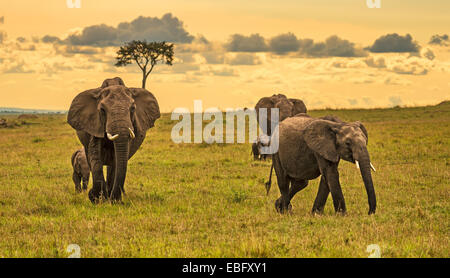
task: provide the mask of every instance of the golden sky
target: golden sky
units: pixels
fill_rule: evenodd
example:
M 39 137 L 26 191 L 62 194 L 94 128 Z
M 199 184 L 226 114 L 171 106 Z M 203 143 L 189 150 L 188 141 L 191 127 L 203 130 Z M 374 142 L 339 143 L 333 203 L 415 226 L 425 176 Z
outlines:
M 90 36 L 82 34 L 86 27 L 95 26 L 122 32 L 117 24 L 132 22 L 140 16 L 154 19 L 157 23 L 144 22 L 124 35 L 118 35 L 118 43 L 129 35 L 135 38 L 163 38 L 168 31 L 176 42 L 174 67 L 159 65 L 156 71 L 150 75 L 147 86 L 157 97 L 162 111 L 168 112 L 177 107 L 187 107 L 192 110 L 194 98 L 203 100 L 204 107 L 232 108 L 253 106 L 260 97 L 282 92 L 291 97 L 303 98 L 309 108 L 387 107 L 397 105 L 420 105 L 435 104 L 450 97 L 450 41 L 444 39 L 441 44 L 428 44 L 433 35 L 450 34 L 450 1 L 444 0 L 421 1 L 417 0 L 381 0 L 381 9 L 368 9 L 365 0 L 226 0 L 170 0 L 166 1 L 140 0 L 81 0 L 81 8 L 68 8 L 65 0 L 28 1 L 24 0 L 10 1 L 0 0 L 0 107 L 67 109 L 76 94 L 87 89 L 100 86 L 105 78 L 121 76 L 129 87 L 140 87 L 141 75 L 136 65 L 114 68 L 114 54 L 119 47 L 112 42 L 101 42 L 97 39 L 104 34 L 103 28 Z M 370 51 L 363 48 L 372 46 L 378 38 L 393 33 L 403 36 L 410 34 L 420 49 L 414 52 L 401 50 L 388 51 Z M 287 43 L 276 36 L 291 33 L 301 46 L 308 37 L 318 46 L 332 35 L 340 39 L 329 43 L 325 52 L 315 52 L 302 46 L 294 51 L 278 53 Z M 258 34 L 266 48 L 249 50 L 244 42 L 256 47 L 250 39 L 252 34 Z M 242 38 L 235 49 L 230 48 L 233 34 L 240 34 Z M 155 27 L 168 13 L 172 14 L 164 28 Z M 350 55 L 341 55 L 334 48 L 351 50 Z M 44 42 L 44 36 L 58 38 L 59 42 Z M 71 34 L 79 41 L 71 41 L 67 39 Z M 282 43 L 272 47 L 271 41 Z M 201 42 L 200 37 L 206 38 L 207 43 Z

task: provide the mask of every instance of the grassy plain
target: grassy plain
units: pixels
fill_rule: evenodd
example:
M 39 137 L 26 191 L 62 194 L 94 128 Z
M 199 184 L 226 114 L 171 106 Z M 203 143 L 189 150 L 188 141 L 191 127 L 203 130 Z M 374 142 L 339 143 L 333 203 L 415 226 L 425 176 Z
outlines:
M 130 160 L 125 187 L 127 194 L 122 205 L 101 204 L 92 206 L 87 197 L 87 193 L 76 194 L 71 178 L 70 154 L 80 146 L 74 131 L 67 123 L 64 115 L 42 115 L 37 119 L 25 120 L 28 124 L 0 130 L 0 257 L 68 257 L 67 246 L 74 243 L 80 245 L 82 257 L 368 257 L 367 245 L 379 244 L 382 257 L 449 257 L 450 195 L 450 104 L 430 107 L 361 110 L 319 110 L 310 112 L 311 116 L 336 115 L 347 121 L 362 120 L 369 132 L 369 151 L 377 171 L 373 176 L 378 202 L 377 214 L 367 216 L 367 197 L 360 175 L 352 164 L 343 161 L 339 166 L 342 186 L 348 209 L 347 216 L 335 216 L 330 195 L 323 216 L 311 216 L 310 212 L 318 187 L 318 179 L 313 181 L 292 200 L 293 214 L 280 216 L 275 210 L 274 203 L 279 194 L 276 181 L 267 197 L 263 184 L 267 179 L 271 162 L 252 161 L 249 144 L 174 144 L 169 136 L 174 122 L 170 120 L 170 115 L 164 115 L 148 133 L 146 140 L 135 156 Z M 18 116 L 1 116 L 11 121 Z

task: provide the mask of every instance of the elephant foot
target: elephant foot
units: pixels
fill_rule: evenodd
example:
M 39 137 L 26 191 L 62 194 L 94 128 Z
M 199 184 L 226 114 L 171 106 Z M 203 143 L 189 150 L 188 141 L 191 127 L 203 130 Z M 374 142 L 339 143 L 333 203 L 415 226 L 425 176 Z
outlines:
M 77 187 L 76 185 L 75 190 L 76 193 L 81 193 L 82 191 L 81 187 Z
M 324 214 L 324 211 L 322 207 L 322 209 L 314 208 L 313 208 L 311 212 L 311 213 L 313 216 L 318 215 L 319 215 L 319 216 Z
M 278 213 L 282 214 L 287 213 L 292 213 L 292 206 L 289 202 L 288 207 L 286 212 L 285 208 L 284 210 L 281 203 L 281 197 L 275 201 L 275 207 Z
M 112 191 L 110 197 L 111 203 L 115 204 L 119 203 L 118 204 L 122 203 L 122 199 L 121 192 L 119 191 Z
M 93 204 L 98 204 L 99 202 L 100 192 L 95 192 L 91 189 L 88 194 L 88 196 L 90 200 Z

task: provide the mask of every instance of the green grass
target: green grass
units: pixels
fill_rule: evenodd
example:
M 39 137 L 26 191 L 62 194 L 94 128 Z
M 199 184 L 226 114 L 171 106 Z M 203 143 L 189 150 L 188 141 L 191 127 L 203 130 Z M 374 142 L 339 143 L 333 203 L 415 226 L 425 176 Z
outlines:
M 293 214 L 280 216 L 275 210 L 274 203 L 280 193 L 275 181 L 268 197 L 264 187 L 270 168 L 270 162 L 252 161 L 249 144 L 174 144 L 169 137 L 174 122 L 165 114 L 148 133 L 146 141 L 130 161 L 125 188 L 124 205 L 90 204 L 86 193 L 76 194 L 71 177 L 71 155 L 80 145 L 74 131 L 66 122 L 64 115 L 41 115 L 38 119 L 26 120 L 32 124 L 11 128 L 0 129 L 0 257 L 67 257 L 66 247 L 72 243 L 81 246 L 81 257 L 368 257 L 367 246 L 374 243 L 380 245 L 382 257 L 449 257 L 450 105 L 432 107 L 356 110 L 331 110 L 311 111 L 311 116 L 336 115 L 347 121 L 362 120 L 369 132 L 369 151 L 377 171 L 373 176 L 378 202 L 377 214 L 368 217 L 367 196 L 360 176 L 353 165 L 346 162 L 340 164 L 340 177 L 348 211 L 346 216 L 335 216 L 330 195 L 323 216 L 311 216 L 310 212 L 318 187 L 318 179 L 313 181 L 292 200 Z M 14 121 L 17 117 L 9 115 L 4 117 Z

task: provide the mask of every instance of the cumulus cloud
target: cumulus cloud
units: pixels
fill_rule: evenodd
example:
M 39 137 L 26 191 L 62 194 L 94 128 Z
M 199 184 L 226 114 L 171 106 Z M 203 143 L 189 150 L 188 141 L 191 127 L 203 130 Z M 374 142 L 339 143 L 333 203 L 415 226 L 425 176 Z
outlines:
M 434 60 L 435 56 L 434 52 L 429 48 L 427 47 L 423 49 L 422 49 L 420 53 L 420 56 L 426 58 L 430 60 Z
M 379 37 L 381 38 L 376 39 L 372 46 L 368 48 L 368 50 L 375 53 L 396 52 L 418 52 L 420 48 L 418 44 L 412 38 L 410 34 L 406 34 L 404 37 L 396 33 L 391 33 L 393 34 L 389 34 Z
M 44 43 L 60 43 L 62 42 L 58 37 L 54 36 L 47 35 L 43 37 L 42 36 L 41 41 Z
M 447 34 L 441 35 L 440 35 L 437 34 L 432 36 L 429 42 L 429 44 L 441 45 L 445 46 L 449 46 L 450 44 L 449 36 Z
M 300 52 L 308 56 L 315 57 L 361 57 L 366 56 L 366 53 L 361 49 L 355 47 L 355 44 L 347 40 L 339 38 L 339 37 L 335 35 L 328 38 L 323 42 L 314 43 L 313 40 L 307 39 L 301 41 L 301 48 Z
M 164 41 L 179 43 L 190 43 L 195 38 L 184 29 L 183 22 L 168 12 L 160 18 L 154 17 L 145 17 L 141 16 L 130 22 L 125 22 L 119 23 L 117 27 L 114 27 L 103 24 L 89 26 L 84 28 L 79 32 L 69 35 L 66 39 L 62 40 L 56 37 L 48 35 L 42 38 L 43 42 L 53 43 L 58 42 L 70 45 L 83 46 L 96 46 L 101 47 L 122 45 L 125 42 L 133 40 Z
M 248 36 L 237 34 L 233 35 L 230 40 L 225 46 L 226 50 L 232 52 L 270 52 L 281 55 L 293 52 L 300 52 L 301 56 L 314 57 L 363 57 L 367 55 L 365 51 L 355 46 L 355 44 L 347 40 L 342 39 L 335 35 L 330 37 L 324 42 L 315 42 L 311 39 L 298 39 L 293 33 L 286 33 L 270 38 L 267 44 L 265 38 L 258 34 L 255 34 Z
M 6 74 L 9 73 L 34 73 L 35 71 L 28 66 L 24 61 L 23 59 L 16 59 L 14 60 L 10 59 L 8 63 L 3 63 L 3 68 L 0 68 L 0 70 L 1 72 Z
M 87 46 L 66 45 L 61 45 L 55 44 L 54 47 L 56 53 L 65 56 L 72 56 L 76 54 L 92 55 L 97 54 L 103 53 L 100 48 Z
M 253 54 L 247 53 L 239 53 L 235 55 L 230 57 L 227 57 L 225 62 L 228 64 L 233 65 L 256 65 L 261 64 L 261 61 L 259 57 Z
M 228 43 L 224 44 L 226 49 L 231 52 L 263 52 L 268 50 L 268 47 L 265 41 L 264 37 L 258 34 L 253 34 L 249 36 L 246 36 L 238 34 L 233 34 Z
M 300 47 L 300 42 L 294 34 L 290 33 L 285 33 L 287 34 L 281 34 L 270 39 L 269 42 L 269 46 L 271 51 L 278 54 L 285 54 L 285 53 L 298 51 Z
M 201 55 L 205 58 L 207 64 L 223 64 L 225 59 L 225 55 L 223 53 L 214 51 L 209 51 L 211 52 L 205 52 Z
M 384 57 L 376 57 L 370 56 L 366 58 L 365 57 L 364 62 L 368 65 L 366 66 L 377 68 L 386 68 L 386 62 Z
M 391 62 L 388 66 L 388 70 L 392 71 L 399 74 L 421 75 L 424 75 L 428 73 L 429 69 L 428 64 L 423 61 L 426 59 L 422 59 L 415 57 L 411 57 L 413 58 L 403 59 L 397 59 Z
M 6 36 L 7 36 L 6 32 L 0 30 L 0 44 L 4 42 L 5 39 L 6 41 Z

